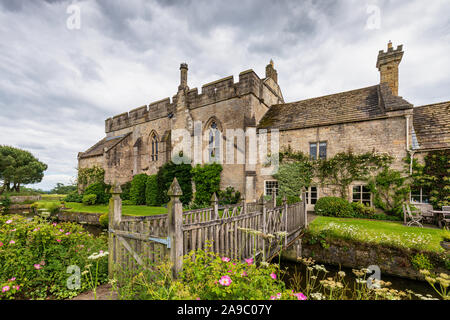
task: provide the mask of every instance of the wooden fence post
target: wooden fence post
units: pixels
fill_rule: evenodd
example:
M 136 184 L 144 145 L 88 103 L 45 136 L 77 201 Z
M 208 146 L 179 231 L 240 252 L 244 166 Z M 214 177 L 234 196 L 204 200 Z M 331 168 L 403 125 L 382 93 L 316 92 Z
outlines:
M 304 218 L 304 227 L 306 228 L 308 225 L 307 217 L 306 202 L 306 192 L 303 192 L 302 195 L 302 207 Z
M 288 207 L 286 195 L 284 195 L 282 200 L 283 208 L 283 209 L 285 213 L 285 233 L 286 231 L 285 240 L 285 246 L 287 246 L 287 242 L 288 226 Z
M 219 215 L 218 214 L 218 199 L 216 193 L 214 192 L 211 198 L 210 203 L 213 209 L 213 211 L 211 213 L 211 220 L 215 220 L 218 219 Z
M 110 231 L 113 231 L 119 227 L 121 221 L 122 209 L 122 201 L 120 195 L 122 192 L 120 185 L 115 182 L 113 186 L 110 191 L 112 195 L 109 201 L 109 214 L 108 212 L 109 227 Z M 108 239 L 108 249 L 109 253 L 108 262 L 108 273 L 110 278 L 114 277 L 113 276 L 114 270 L 114 264 L 118 261 L 116 261 L 118 256 L 117 247 L 115 236 L 113 232 L 109 232 Z
M 181 188 L 176 178 L 175 177 L 168 191 L 168 195 L 170 196 L 170 201 L 168 205 L 168 235 L 170 239 L 170 259 L 174 266 L 172 267 L 175 278 L 182 269 L 183 257 L 183 243 L 182 220 L 183 211 L 182 206 L 180 199 L 182 192 Z
M 274 209 L 276 206 L 276 189 L 274 188 L 272 188 L 272 203 Z
M 241 214 L 245 214 L 247 212 L 247 208 L 245 194 L 241 199 L 242 203 L 242 207 Z
M 263 254 L 262 261 L 266 261 L 266 241 L 265 237 L 267 232 L 267 212 L 266 205 L 264 197 L 264 195 L 261 195 L 258 205 L 260 206 L 262 213 L 262 224 L 263 240 L 262 248 Z M 271 241 L 271 239 L 268 240 Z

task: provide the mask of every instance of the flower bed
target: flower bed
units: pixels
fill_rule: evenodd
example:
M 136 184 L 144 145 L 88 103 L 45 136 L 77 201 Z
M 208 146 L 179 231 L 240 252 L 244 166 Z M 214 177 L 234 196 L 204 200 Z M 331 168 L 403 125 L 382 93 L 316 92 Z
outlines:
M 29 220 L 21 216 L 7 215 L 0 217 L 0 299 L 63 299 L 72 297 L 91 287 L 88 281 L 79 281 L 79 288 L 70 285 L 68 281 L 71 275 L 75 275 L 78 270 L 81 279 L 81 271 L 88 269 L 93 260 L 88 258 L 107 246 L 106 237 L 95 238 L 79 225 L 72 223 L 57 223 L 38 218 Z M 98 283 L 104 282 L 107 278 L 107 259 L 100 259 L 98 266 Z

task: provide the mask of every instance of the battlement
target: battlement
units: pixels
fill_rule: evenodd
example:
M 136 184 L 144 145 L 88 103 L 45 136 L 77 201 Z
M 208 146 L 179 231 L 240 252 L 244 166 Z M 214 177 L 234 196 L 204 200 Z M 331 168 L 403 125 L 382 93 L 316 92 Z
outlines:
M 401 60 L 403 56 L 403 45 L 398 45 L 396 49 L 394 49 L 391 42 L 388 42 L 388 47 L 386 51 L 382 50 L 379 50 L 376 67 L 380 69 L 382 65 L 385 65 L 389 63 L 394 62 L 400 63 Z
M 186 96 L 187 108 L 192 109 L 197 108 L 221 101 L 240 97 L 243 95 L 252 93 L 256 96 L 261 98 L 262 92 L 263 80 L 251 69 L 239 73 L 239 82 L 234 83 L 234 77 L 230 76 L 205 84 L 201 88 L 201 94 L 196 87 L 186 92 Z M 107 133 L 129 127 L 138 124 L 160 118 L 168 116 L 170 112 L 174 111 L 177 100 L 177 94 L 172 99 L 166 98 L 134 109 L 105 120 L 105 132 Z

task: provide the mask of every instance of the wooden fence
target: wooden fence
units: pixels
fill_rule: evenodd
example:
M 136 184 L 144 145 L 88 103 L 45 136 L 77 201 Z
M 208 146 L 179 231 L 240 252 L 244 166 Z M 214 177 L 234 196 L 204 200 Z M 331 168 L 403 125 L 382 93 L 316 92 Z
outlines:
M 171 200 L 168 205 L 168 214 L 134 217 L 121 215 L 120 187 L 114 187 L 113 195 L 110 201 L 109 228 L 109 258 L 110 274 L 114 273 L 114 268 L 118 266 L 126 270 L 135 268 L 138 264 L 145 265 L 146 261 L 153 262 L 160 261 L 164 256 L 168 255 L 172 261 L 175 275 L 181 270 L 183 257 L 192 250 L 205 249 L 209 244 L 211 251 L 235 259 L 245 259 L 256 256 L 266 260 L 277 254 L 281 245 L 286 248 L 297 239 L 307 223 L 305 201 L 289 205 L 284 200 L 282 205 L 274 207 L 275 201 L 270 206 L 263 198 L 258 202 L 246 203 L 245 199 L 237 205 L 219 206 L 217 196 L 213 195 L 210 208 L 194 210 L 183 212 L 182 205 L 179 198 L 182 194 L 180 186 L 175 178 L 168 192 Z

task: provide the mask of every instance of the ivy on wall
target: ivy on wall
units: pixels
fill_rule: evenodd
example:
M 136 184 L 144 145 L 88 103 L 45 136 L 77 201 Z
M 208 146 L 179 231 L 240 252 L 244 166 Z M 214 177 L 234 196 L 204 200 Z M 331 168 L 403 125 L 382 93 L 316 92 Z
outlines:
M 206 164 L 202 166 L 198 165 L 192 169 L 192 177 L 195 184 L 196 190 L 194 202 L 197 205 L 209 205 L 212 194 L 220 190 L 220 176 L 223 169 L 221 165 L 216 163 Z
M 102 168 L 98 166 L 92 166 L 94 167 L 83 168 L 79 168 L 78 171 L 78 180 L 77 178 L 78 185 L 88 185 L 99 182 L 104 182 L 104 180 L 105 170 Z

